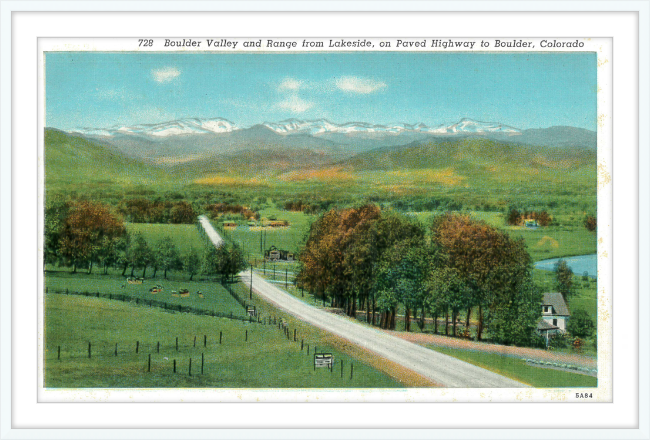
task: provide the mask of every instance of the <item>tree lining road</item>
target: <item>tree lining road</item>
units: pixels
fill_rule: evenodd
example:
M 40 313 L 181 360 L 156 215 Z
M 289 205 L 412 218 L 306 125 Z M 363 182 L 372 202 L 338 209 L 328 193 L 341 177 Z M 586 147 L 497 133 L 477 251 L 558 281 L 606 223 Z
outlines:
M 252 288 L 256 293 L 297 318 L 317 327 L 343 338 L 384 358 L 399 364 L 445 387 L 472 388 L 519 388 L 529 386 L 514 380 L 396 337 L 379 330 L 354 322 L 347 318 L 328 313 L 305 303 L 252 273 Z M 222 244 L 223 240 L 205 217 L 199 221 L 216 248 Z M 243 282 L 250 287 L 251 281 L 251 269 L 240 273 Z

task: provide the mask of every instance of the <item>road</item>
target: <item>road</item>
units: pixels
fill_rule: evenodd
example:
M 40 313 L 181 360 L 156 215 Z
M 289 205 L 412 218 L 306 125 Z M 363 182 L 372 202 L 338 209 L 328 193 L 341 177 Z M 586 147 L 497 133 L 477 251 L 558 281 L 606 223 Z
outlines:
M 503 376 L 393 336 L 382 331 L 356 322 L 348 318 L 329 313 L 307 304 L 268 282 L 261 277 L 253 273 L 252 278 L 253 291 L 292 315 L 308 323 L 345 339 L 382 357 L 399 364 L 420 374 L 445 387 L 472 388 L 520 388 L 526 385 Z M 223 241 L 207 220 L 202 224 L 210 238 L 215 237 L 215 246 L 219 246 Z M 240 273 L 243 283 L 251 285 L 251 270 Z
M 209 221 L 209 220 L 204 214 L 198 217 L 199 222 L 203 228 L 208 237 L 214 245 L 215 247 L 219 247 L 223 244 L 224 240 L 223 239 L 214 228 Z

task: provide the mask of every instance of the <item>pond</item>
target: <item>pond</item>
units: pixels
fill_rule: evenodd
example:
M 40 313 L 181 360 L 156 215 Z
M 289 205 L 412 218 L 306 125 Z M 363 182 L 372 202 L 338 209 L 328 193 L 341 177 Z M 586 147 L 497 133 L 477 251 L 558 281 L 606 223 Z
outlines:
M 590 255 L 585 255 L 569 257 L 544 260 L 535 263 L 534 265 L 535 269 L 553 271 L 556 263 L 560 260 L 565 260 L 570 268 L 571 268 L 574 274 L 581 275 L 585 272 L 591 277 L 596 278 L 598 266 L 597 254 L 588 254 Z

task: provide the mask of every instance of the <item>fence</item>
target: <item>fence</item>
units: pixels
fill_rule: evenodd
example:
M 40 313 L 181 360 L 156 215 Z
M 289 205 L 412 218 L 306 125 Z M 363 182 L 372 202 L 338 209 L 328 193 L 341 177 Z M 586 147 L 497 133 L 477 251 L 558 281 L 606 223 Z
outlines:
M 253 320 L 252 316 L 234 316 L 232 312 L 228 313 L 217 312 L 178 304 L 172 304 L 162 301 L 157 300 L 143 299 L 123 294 L 112 293 L 88 292 L 81 292 L 59 289 L 50 289 L 46 288 L 46 293 L 73 295 L 100 298 L 125 302 L 133 302 L 137 305 L 141 305 L 159 308 L 171 312 L 177 312 L 228 319 L 252 323 L 261 323 L 259 315 L 257 320 Z

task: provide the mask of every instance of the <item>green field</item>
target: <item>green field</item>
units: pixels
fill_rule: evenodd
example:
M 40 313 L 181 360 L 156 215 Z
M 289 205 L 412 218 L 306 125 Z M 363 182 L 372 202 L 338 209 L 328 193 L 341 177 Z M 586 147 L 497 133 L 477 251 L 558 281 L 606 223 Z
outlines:
M 498 354 L 494 354 L 467 350 L 455 349 L 431 346 L 430 348 L 444 354 L 452 356 L 469 363 L 484 368 L 530 385 L 537 388 L 587 387 L 597 387 L 597 378 L 581 374 L 572 373 L 558 370 L 530 366 L 523 360 Z
M 135 285 L 126 283 L 124 278 L 117 275 L 90 275 L 83 273 L 56 272 L 48 271 L 45 277 L 45 285 L 48 289 L 57 290 L 64 290 L 105 294 L 126 295 L 139 300 L 151 300 L 162 301 L 173 306 L 181 305 L 224 314 L 233 313 L 234 316 L 245 316 L 245 310 L 228 292 L 221 284 L 215 282 L 201 281 L 189 281 L 177 278 L 166 280 L 160 278 L 152 279 L 146 279 L 142 285 Z M 189 298 L 173 297 L 171 291 L 179 291 L 187 288 L 191 294 Z M 155 285 L 163 285 L 163 291 L 155 294 L 148 292 Z M 201 291 L 205 298 L 199 298 L 196 291 Z
M 55 388 L 113 387 L 122 388 L 162 388 L 171 387 L 194 388 L 386 388 L 401 387 L 400 383 L 360 361 L 340 352 L 317 339 L 309 339 L 310 333 L 300 331 L 299 335 L 312 350 L 308 356 L 305 346 L 286 338 L 283 332 L 273 325 L 251 324 L 183 313 L 171 313 L 110 300 L 51 294 L 45 296 L 45 386 Z M 313 369 L 313 346 L 319 346 L 318 352 L 332 352 L 335 360 L 334 370 Z M 175 345 L 176 336 L 180 342 L 178 352 Z M 91 357 L 88 359 L 88 346 L 91 342 Z M 173 361 L 176 360 L 177 370 L 173 372 Z M 204 365 L 201 375 L 201 361 L 202 353 Z M 351 363 L 354 373 L 350 380 Z M 151 355 L 151 366 L 149 371 L 149 355 Z M 343 378 L 340 369 L 343 360 Z M 115 344 L 119 353 L 115 357 Z M 223 341 L 219 345 L 219 333 Z M 160 342 L 160 353 L 156 350 Z
M 200 253 L 205 248 L 206 242 L 198 231 L 196 225 L 184 224 L 155 224 L 133 223 L 125 223 L 128 233 L 134 234 L 141 233 L 150 246 L 154 246 L 161 239 L 167 237 L 171 237 L 174 243 L 182 254 L 193 248 Z

